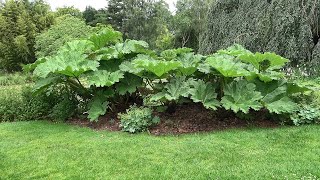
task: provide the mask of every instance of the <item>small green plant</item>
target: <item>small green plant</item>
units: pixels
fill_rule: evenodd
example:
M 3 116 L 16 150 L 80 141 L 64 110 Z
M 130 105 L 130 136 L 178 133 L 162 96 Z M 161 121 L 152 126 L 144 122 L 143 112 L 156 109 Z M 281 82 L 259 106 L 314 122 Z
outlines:
M 138 107 L 134 105 L 127 109 L 126 113 L 119 113 L 118 115 L 121 121 L 120 127 L 121 125 L 122 129 L 122 130 L 130 133 L 134 133 L 141 132 L 145 131 L 152 125 L 158 124 L 160 121 L 159 117 L 153 117 L 152 114 L 152 109 L 144 107 Z
M 312 106 L 313 105 L 300 105 L 299 111 L 296 111 L 298 112 L 292 114 L 290 117 L 294 124 L 297 126 L 305 124 L 319 124 L 320 122 L 320 108 Z

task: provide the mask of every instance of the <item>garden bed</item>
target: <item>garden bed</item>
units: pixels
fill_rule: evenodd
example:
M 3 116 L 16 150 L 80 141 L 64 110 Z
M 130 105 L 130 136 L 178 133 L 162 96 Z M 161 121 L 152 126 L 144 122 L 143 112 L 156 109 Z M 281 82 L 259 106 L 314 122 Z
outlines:
M 160 117 L 161 120 L 159 124 L 150 128 L 149 131 L 150 133 L 155 135 L 176 134 L 181 134 L 201 132 L 207 132 L 224 130 L 229 129 L 241 128 L 254 127 L 271 128 L 278 127 L 280 124 L 267 118 L 266 117 L 264 111 L 257 112 L 254 116 L 258 119 L 252 120 L 244 120 L 238 117 L 233 113 L 228 111 L 220 110 L 216 111 L 212 111 L 205 109 L 202 105 L 198 104 L 187 104 L 178 106 L 175 112 L 171 114 L 166 112 L 160 113 L 155 114 Z M 99 122 L 89 122 L 89 120 L 72 119 L 68 121 L 69 124 L 78 125 L 95 129 L 100 130 L 121 131 L 120 125 L 120 121 L 115 113 L 106 115 L 100 118 Z

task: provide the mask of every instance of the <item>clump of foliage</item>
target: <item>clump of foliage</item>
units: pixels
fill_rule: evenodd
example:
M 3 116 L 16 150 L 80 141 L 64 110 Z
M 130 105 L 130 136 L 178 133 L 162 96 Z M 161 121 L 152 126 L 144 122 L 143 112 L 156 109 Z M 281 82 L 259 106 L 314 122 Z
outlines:
M 175 15 L 173 16 L 172 21 L 170 26 L 174 32 L 175 44 L 176 47 L 186 47 L 193 48 L 197 53 L 199 48 L 202 43 L 201 37 L 205 27 L 206 18 L 211 4 L 216 0 L 177 0 L 176 7 Z
M 20 115 L 17 112 L 22 103 L 21 89 L 16 87 L 7 88 L 1 87 L 0 94 L 0 122 L 3 121 L 10 121 L 19 120 L 18 116 Z
M 0 12 L 0 40 L 1 38 L 0 47 L 0 69 L 9 72 L 21 70 L 21 64 L 26 64 L 35 62 L 35 47 L 34 49 L 36 35 L 44 30 L 48 29 L 53 22 L 53 16 L 50 10 L 50 6 L 41 0 L 37 0 L 30 2 L 27 0 L 9 0 L 2 4 L 1 3 Z
M 29 74 L 14 73 L 12 74 L 6 74 L 0 75 L 0 87 L 3 86 L 22 85 L 26 85 L 24 84 L 32 83 L 33 81 L 33 77 Z
M 261 1 L 251 0 L 218 0 L 214 3 L 212 3 L 205 26 L 200 48 L 201 53 L 209 54 L 223 48 L 226 48 L 234 43 L 242 44 L 250 50 L 256 52 L 274 52 L 290 59 L 293 66 L 298 66 L 304 69 L 303 64 L 309 64 L 305 70 L 311 75 L 315 71 L 319 72 L 320 36 L 319 24 L 320 20 L 320 3 L 316 0 L 265 0 Z
M 77 18 L 81 19 L 83 16 L 82 12 L 78 9 L 73 6 L 63 6 L 65 7 L 61 7 L 57 8 L 54 14 L 57 17 L 65 16 L 66 15 L 70 15 Z
M 163 0 L 147 0 L 141 1 L 109 0 L 107 10 L 104 12 L 107 16 L 108 22 L 116 29 L 122 32 L 126 38 L 141 40 L 148 42 L 152 48 L 156 48 L 159 43 L 160 39 L 165 40 L 166 38 L 170 38 L 170 34 L 167 34 L 168 22 L 171 18 L 171 14 L 168 7 L 167 3 Z M 167 42 L 165 44 L 171 44 Z M 155 42 L 158 40 L 158 43 Z
M 166 106 L 168 112 L 174 113 L 177 105 L 183 102 L 201 103 L 208 109 L 215 110 L 222 108 L 238 113 L 248 114 L 252 111 L 259 111 L 264 109 L 273 114 L 291 114 L 297 111 L 298 105 L 292 97 L 296 94 L 311 90 L 306 86 L 292 82 L 286 78 L 286 74 L 281 70 L 289 60 L 273 53 L 268 52 L 262 53 L 253 53 L 237 44 L 208 56 L 195 54 L 192 49 L 184 48 L 164 50 L 159 54 L 148 49 L 148 44 L 143 41 L 129 40 L 123 41 L 121 33 L 110 28 L 105 28 L 86 39 L 72 41 L 60 48 L 56 55 L 43 58 L 31 66 L 35 67 L 34 74 L 41 79 L 36 86 L 35 91 L 45 91 L 53 86 L 62 85 L 69 88 L 74 97 L 79 97 L 79 102 L 88 102 L 88 118 L 92 121 L 97 121 L 99 117 L 109 112 L 117 112 L 118 108 L 141 102 L 143 98 L 145 105 L 156 106 Z
M 44 119 L 51 120 L 57 120 L 62 121 L 66 120 L 76 113 L 80 114 L 78 106 L 79 102 L 76 102 L 76 97 L 70 97 L 72 94 L 62 87 L 56 87 L 53 89 L 48 89 L 48 91 L 35 94 L 30 86 L 6 86 L 4 87 L 0 87 L 1 90 L 0 95 L 0 121 L 19 121 L 40 120 Z
M 56 18 L 55 23 L 46 31 L 36 36 L 36 42 L 35 46 L 36 50 L 36 56 L 39 58 L 47 56 L 55 55 L 61 46 L 62 46 L 67 42 L 71 41 L 75 39 L 84 38 L 88 36 L 95 31 L 92 30 L 94 29 L 89 26 L 87 26 L 83 20 L 73 16 L 69 14 Z
M 320 122 L 320 108 L 310 105 L 301 105 L 298 111 L 290 116 L 291 119 L 295 125 L 300 126 L 298 125 L 309 124 L 319 124 Z
M 34 64 L 36 67 L 34 73 L 37 76 L 43 78 L 37 84 L 35 90 L 40 91 L 57 84 L 62 84 L 73 90 L 74 94 L 82 98 L 82 101 L 89 102 L 88 117 L 92 122 L 98 120 L 98 117 L 106 113 L 107 109 L 113 111 L 117 105 L 121 104 L 137 97 L 136 91 L 143 83 L 142 79 L 135 75 L 120 70 L 120 65 L 130 61 L 137 54 L 144 53 L 148 44 L 141 41 L 129 40 L 123 41 L 121 33 L 109 28 L 104 28 L 100 33 L 94 34 L 89 39 L 79 40 L 75 40 L 64 45 L 57 53 L 57 55 L 45 57 Z
M 320 88 L 320 84 L 315 80 L 308 81 L 306 80 L 300 81 L 302 80 L 297 80 L 299 84 L 300 83 L 306 85 L 315 91 L 311 92 L 302 93 L 294 97 L 297 103 L 298 101 L 299 106 L 298 110 L 290 115 L 290 119 L 292 120 L 293 124 L 298 125 L 320 123 L 320 107 L 319 94 L 316 94 L 319 92 Z
M 119 118 L 121 121 L 120 128 L 121 126 L 122 130 L 127 132 L 134 133 L 146 131 L 150 126 L 157 124 L 161 121 L 158 117 L 153 117 L 152 114 L 152 109 L 143 107 L 132 106 L 128 109 L 127 109 L 126 113 L 120 113 L 118 114 Z

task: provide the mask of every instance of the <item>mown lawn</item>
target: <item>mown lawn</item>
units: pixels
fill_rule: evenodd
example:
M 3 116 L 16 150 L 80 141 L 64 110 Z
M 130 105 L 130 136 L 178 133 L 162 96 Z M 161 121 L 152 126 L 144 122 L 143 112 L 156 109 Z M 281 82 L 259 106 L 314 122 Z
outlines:
M 109 132 L 105 131 L 97 132 L 90 129 L 71 126 L 64 124 L 55 124 L 48 122 L 21 122 L 17 123 L 0 123 L 0 179 L 283 179 L 320 179 L 320 126 L 287 127 L 276 129 L 256 129 L 234 130 L 210 133 L 175 136 L 163 136 L 157 137 L 146 134 L 132 135 L 120 132 Z

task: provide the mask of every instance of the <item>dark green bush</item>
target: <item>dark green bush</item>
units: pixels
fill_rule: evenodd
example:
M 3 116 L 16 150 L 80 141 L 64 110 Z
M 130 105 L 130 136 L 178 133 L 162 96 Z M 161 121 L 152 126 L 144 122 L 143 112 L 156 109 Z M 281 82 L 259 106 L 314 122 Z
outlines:
M 200 44 L 200 53 L 210 54 L 220 49 L 225 48 L 235 43 L 243 44 L 249 51 L 268 52 L 274 52 L 291 60 L 292 65 L 298 65 L 311 74 L 319 72 L 320 52 L 320 2 L 316 0 L 265 0 L 261 1 L 255 0 L 217 0 L 211 7 L 208 15 L 207 22 L 203 25 L 205 26 L 202 40 Z
M 121 124 L 122 130 L 127 132 L 134 133 L 141 132 L 145 131 L 152 125 L 159 123 L 160 119 L 157 117 L 153 117 L 152 114 L 152 109 L 143 107 L 132 106 L 128 109 L 127 109 L 126 113 L 119 113 L 119 117 L 121 121 Z
M 53 91 L 49 93 L 42 93 L 34 94 L 30 87 L 22 86 L 17 86 L 15 87 L 11 87 L 1 88 L 0 99 L 0 121 L 17 121 L 40 120 L 44 119 L 49 120 L 57 120 L 62 121 L 67 119 L 74 115 L 77 110 L 77 103 L 75 98 L 70 98 L 69 94 L 65 90 Z
M 18 119 L 19 114 L 21 105 L 22 103 L 22 99 L 21 88 L 19 87 L 11 87 L 3 88 L 5 87 L 0 87 L 0 122 L 3 121 L 13 121 L 17 119 Z

